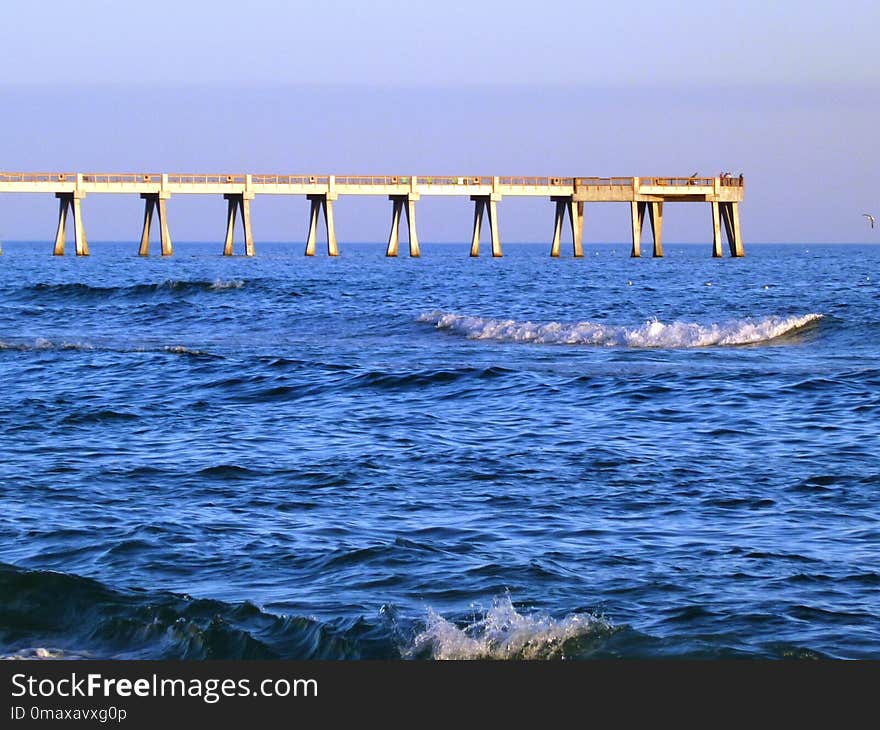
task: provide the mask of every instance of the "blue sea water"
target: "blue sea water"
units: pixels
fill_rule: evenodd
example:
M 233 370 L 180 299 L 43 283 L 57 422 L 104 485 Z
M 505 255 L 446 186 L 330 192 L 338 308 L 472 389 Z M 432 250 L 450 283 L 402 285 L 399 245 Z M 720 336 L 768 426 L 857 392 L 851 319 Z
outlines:
M 6 244 L 0 263 L 0 656 L 152 658 L 307 658 L 880 657 L 880 285 L 880 246 L 752 245 L 744 259 L 711 260 L 709 246 L 668 246 L 666 258 L 631 260 L 626 245 L 589 245 L 584 259 L 549 259 L 546 246 L 506 245 L 504 259 L 469 259 L 465 245 L 424 245 L 422 259 L 385 259 L 379 244 L 345 245 L 339 258 L 303 258 L 301 244 L 258 244 L 257 258 L 222 258 L 219 244 L 177 244 L 174 258 L 138 259 L 132 243 L 93 244 L 91 258 L 53 258 L 47 242 Z

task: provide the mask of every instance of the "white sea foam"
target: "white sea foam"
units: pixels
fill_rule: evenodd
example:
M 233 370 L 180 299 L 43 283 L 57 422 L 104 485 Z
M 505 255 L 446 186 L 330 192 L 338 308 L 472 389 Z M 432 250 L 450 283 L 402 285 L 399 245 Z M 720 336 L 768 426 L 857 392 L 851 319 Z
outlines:
M 691 348 L 724 345 L 740 345 L 767 342 L 820 320 L 824 315 L 814 313 L 792 316 L 771 316 L 705 324 L 675 321 L 667 323 L 651 319 L 638 326 L 609 325 L 586 321 L 569 323 L 559 322 L 540 323 L 462 315 L 440 311 L 420 314 L 419 321 L 435 324 L 437 328 L 461 334 L 471 339 L 488 339 L 501 341 L 546 344 L 565 344 L 647 348 Z
M 239 289 L 243 287 L 245 283 L 244 280 L 239 279 L 225 280 L 216 278 L 209 288 L 212 290 Z
M 35 648 L 25 648 L 11 654 L 0 654 L 0 660 L 44 660 L 73 659 L 86 658 L 86 655 L 60 649 L 37 647 Z
M 460 627 L 429 609 L 425 630 L 416 636 L 410 649 L 405 653 L 409 656 L 422 656 L 429 653 L 432 658 L 443 660 L 481 659 L 565 659 L 565 645 L 572 640 L 611 631 L 613 626 L 606 620 L 588 613 L 575 613 L 558 620 L 542 613 L 522 614 L 516 611 L 509 596 L 495 599 L 490 609 L 465 627 Z
M 38 337 L 31 341 L 24 341 L 14 342 L 0 341 L 0 350 L 36 351 L 45 350 L 95 350 L 94 346 L 88 343 L 64 341 L 58 342 L 54 342 L 48 339 L 42 337 Z

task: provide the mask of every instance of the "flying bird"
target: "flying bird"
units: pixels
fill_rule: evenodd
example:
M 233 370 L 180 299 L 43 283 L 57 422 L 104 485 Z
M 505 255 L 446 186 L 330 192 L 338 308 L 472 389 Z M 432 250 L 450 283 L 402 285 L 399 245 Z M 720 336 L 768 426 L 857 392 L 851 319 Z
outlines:
M 875 227 L 875 217 L 872 215 L 868 213 L 863 213 L 862 215 L 867 218 L 869 222 L 872 229 Z

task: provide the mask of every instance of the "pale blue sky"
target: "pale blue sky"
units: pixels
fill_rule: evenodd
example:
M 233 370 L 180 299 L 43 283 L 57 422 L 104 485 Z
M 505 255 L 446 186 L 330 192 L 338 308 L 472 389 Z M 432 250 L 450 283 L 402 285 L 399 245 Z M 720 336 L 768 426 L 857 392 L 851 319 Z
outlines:
M 876 61 L 878 4 L 867 0 L 774 0 L 627 2 L 595 2 L 499 0 L 459 1 L 396 0 L 297 2 L 277 0 L 241 0 L 121 2 L 117 0 L 5 0 L 0 38 L 7 62 L 0 67 L 0 81 L 18 83 L 53 81 L 60 75 L 72 82 L 267 82 L 460 84 L 465 83 L 623 83 L 665 81 L 690 84 L 725 79 L 732 82 L 875 82 L 880 80 L 880 65 Z
M 744 172 L 748 185 L 742 220 L 746 241 L 868 241 L 880 239 L 864 225 L 863 210 L 880 214 L 880 154 L 874 138 L 880 119 L 880 69 L 875 48 L 880 10 L 870 2 L 623 3 L 523 2 L 249 2 L 22 2 L 6 0 L 0 34 L 4 61 L 0 66 L 0 169 L 77 169 L 85 171 L 326 172 L 332 173 L 637 175 Z M 86 228 L 92 240 L 134 237 L 139 225 L 139 200 L 90 196 L 85 203 Z M 51 234 L 54 200 L 0 197 L 0 241 Z M 168 213 L 177 240 L 220 238 L 224 201 L 177 197 Z M 257 198 L 253 222 L 257 239 L 301 239 L 305 223 L 305 201 Z M 387 224 L 386 200 L 345 199 L 337 206 L 341 240 L 382 240 Z M 426 240 L 464 240 L 471 222 L 466 201 L 428 201 L 419 204 L 421 236 Z M 553 221 L 549 201 L 504 201 L 500 211 L 505 240 L 544 240 Z M 709 236 L 708 213 L 702 206 L 673 206 L 666 216 L 667 240 L 700 241 Z M 625 240 L 628 229 L 624 205 L 588 209 L 586 241 Z

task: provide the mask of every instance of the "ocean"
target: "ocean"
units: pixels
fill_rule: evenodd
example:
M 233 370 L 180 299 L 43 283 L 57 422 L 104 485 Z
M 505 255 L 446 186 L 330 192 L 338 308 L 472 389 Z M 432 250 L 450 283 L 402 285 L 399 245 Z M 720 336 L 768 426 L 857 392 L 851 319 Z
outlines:
M 665 259 L 629 259 L 629 245 L 587 245 L 584 259 L 548 258 L 548 245 L 506 244 L 504 259 L 469 259 L 466 244 L 422 244 L 422 259 L 385 259 L 383 244 L 341 244 L 341 257 L 304 258 L 301 243 L 258 243 L 255 259 L 221 257 L 221 243 L 175 243 L 175 257 L 139 259 L 133 242 L 93 243 L 91 258 L 52 258 L 50 242 L 6 242 L 0 262 L 0 656 L 11 657 L 235 659 L 258 658 L 546 659 L 637 658 L 880 658 L 880 247 L 849 245 L 749 245 L 744 259 L 711 259 L 709 245 L 667 245 Z

